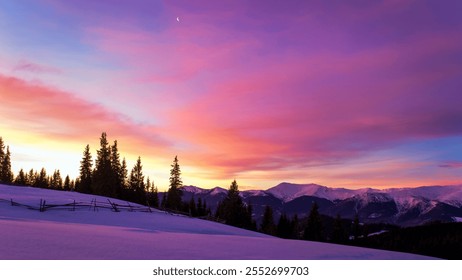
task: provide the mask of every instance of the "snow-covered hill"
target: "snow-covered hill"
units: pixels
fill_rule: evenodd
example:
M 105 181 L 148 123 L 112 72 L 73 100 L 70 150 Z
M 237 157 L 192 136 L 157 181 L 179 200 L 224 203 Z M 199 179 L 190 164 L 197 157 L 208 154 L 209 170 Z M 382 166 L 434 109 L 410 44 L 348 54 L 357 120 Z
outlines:
M 77 202 L 107 202 L 107 198 L 79 193 L 0 185 L 0 226 L 2 238 L 0 238 L 0 259 L 426 259 L 427 257 L 417 255 L 313 242 L 281 239 L 212 222 L 181 216 L 174 215 L 156 210 L 152 212 L 132 212 L 126 211 L 114 212 L 109 209 L 79 208 L 74 211 L 50 209 L 43 212 L 12 205 L 11 200 L 16 203 L 26 204 L 38 208 L 42 199 L 48 204 L 61 204 Z M 112 203 L 127 205 L 126 202 L 111 199 Z

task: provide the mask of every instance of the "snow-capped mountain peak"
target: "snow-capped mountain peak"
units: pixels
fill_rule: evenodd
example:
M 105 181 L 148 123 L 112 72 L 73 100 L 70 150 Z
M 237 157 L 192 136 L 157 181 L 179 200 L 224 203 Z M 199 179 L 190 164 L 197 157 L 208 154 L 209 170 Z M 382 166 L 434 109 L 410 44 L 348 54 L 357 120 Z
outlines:
M 207 190 L 194 186 L 190 185 L 192 186 L 185 186 L 181 187 L 181 191 L 182 189 L 183 191 L 195 194 L 198 194 L 206 192 Z
M 210 195 L 214 195 L 225 194 L 227 193 L 227 190 L 220 187 L 214 187 L 216 188 L 211 189 L 208 194 Z
M 303 196 L 313 196 L 322 188 L 327 188 L 316 184 L 293 184 L 284 182 L 274 187 L 267 190 L 266 192 L 272 194 L 273 196 L 282 200 L 285 202 L 288 202 L 296 198 Z
M 313 196 L 330 200 L 332 201 L 337 200 L 342 200 L 366 193 L 372 189 L 362 189 L 354 190 L 342 188 L 331 188 L 315 184 L 300 184 L 282 183 L 265 191 L 269 193 L 285 202 L 290 202 L 290 201 L 302 196 Z

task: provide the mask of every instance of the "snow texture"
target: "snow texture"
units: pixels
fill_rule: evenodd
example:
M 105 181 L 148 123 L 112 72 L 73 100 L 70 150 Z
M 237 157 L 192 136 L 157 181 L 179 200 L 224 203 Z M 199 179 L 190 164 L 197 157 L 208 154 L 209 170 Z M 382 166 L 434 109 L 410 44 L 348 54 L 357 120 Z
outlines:
M 217 223 L 171 214 L 156 210 L 152 212 L 132 212 L 126 211 L 114 212 L 109 209 L 100 209 L 96 211 L 90 208 L 80 208 L 75 211 L 50 209 L 43 212 L 12 205 L 11 200 L 18 203 L 39 207 L 41 199 L 49 203 L 62 203 L 102 201 L 107 203 L 107 198 L 79 193 L 0 185 L 0 226 L 2 238 L 0 240 L 0 259 L 47 259 L 51 260 L 72 259 L 107 259 L 111 260 L 144 259 L 314 259 L 428 259 L 428 257 L 410 254 L 314 242 L 281 239 Z M 111 202 L 125 205 L 128 203 L 111 198 Z
M 331 188 L 314 184 L 300 184 L 282 183 L 265 191 L 276 197 L 282 199 L 285 203 L 302 196 L 314 196 L 327 199 L 332 201 L 339 200 L 343 200 L 348 198 L 357 197 L 368 199 L 374 198 L 378 201 L 383 200 L 383 201 L 394 200 L 399 204 L 410 204 L 421 202 L 421 200 L 433 200 L 447 203 L 458 207 L 462 206 L 462 185 L 448 186 L 428 186 L 413 188 L 394 188 L 381 190 L 381 189 L 364 188 L 355 190 L 340 188 Z M 418 202 L 414 199 L 417 198 Z

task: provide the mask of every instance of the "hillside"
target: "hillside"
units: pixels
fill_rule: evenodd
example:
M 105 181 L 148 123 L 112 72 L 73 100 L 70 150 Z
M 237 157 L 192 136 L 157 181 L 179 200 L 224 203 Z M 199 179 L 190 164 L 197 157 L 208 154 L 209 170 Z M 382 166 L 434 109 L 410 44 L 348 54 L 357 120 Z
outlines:
M 312 242 L 279 239 L 261 234 L 203 220 L 169 214 L 161 211 L 143 212 L 123 210 L 115 212 L 108 208 L 82 207 L 64 209 L 50 208 L 43 212 L 12 205 L 11 201 L 38 208 L 41 200 L 46 200 L 46 204 L 70 204 L 82 202 L 89 203 L 108 203 L 107 198 L 79 193 L 0 185 L 0 227 L 3 235 L 0 241 L 0 259 L 175 259 L 428 259 L 423 256 L 379 250 Z M 127 202 L 111 199 L 111 203 L 128 206 Z M 131 204 L 134 210 L 137 205 Z

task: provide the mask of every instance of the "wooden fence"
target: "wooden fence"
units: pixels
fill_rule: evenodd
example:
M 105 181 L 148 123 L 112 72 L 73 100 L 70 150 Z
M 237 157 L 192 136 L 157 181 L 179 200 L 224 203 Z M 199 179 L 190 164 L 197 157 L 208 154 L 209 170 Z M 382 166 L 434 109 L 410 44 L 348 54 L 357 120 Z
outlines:
M 0 198 L 0 202 L 7 202 L 11 204 L 11 206 L 23 207 L 32 210 L 37 210 L 43 212 L 50 210 L 62 210 L 75 211 L 82 210 L 99 211 L 100 209 L 104 209 L 116 212 L 128 211 L 129 212 L 152 212 L 152 208 L 148 206 L 133 205 L 128 202 L 126 202 L 123 204 L 113 202 L 109 199 L 107 199 L 107 202 L 103 201 L 98 201 L 94 198 L 90 203 L 86 202 L 77 202 L 74 200 L 73 202 L 61 204 L 57 203 L 49 203 L 44 199 L 40 199 L 39 206 L 29 205 L 18 202 L 12 199 L 8 200 Z

